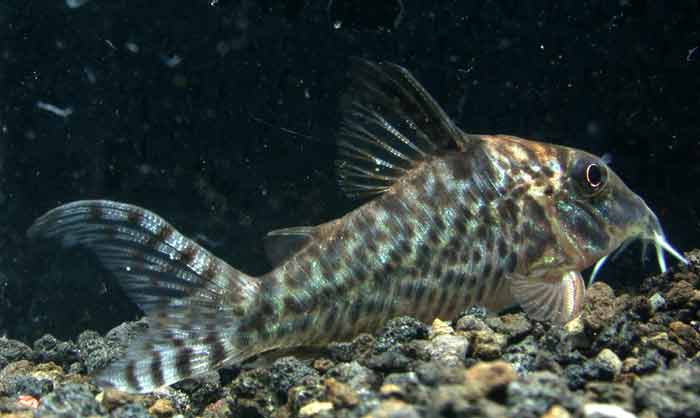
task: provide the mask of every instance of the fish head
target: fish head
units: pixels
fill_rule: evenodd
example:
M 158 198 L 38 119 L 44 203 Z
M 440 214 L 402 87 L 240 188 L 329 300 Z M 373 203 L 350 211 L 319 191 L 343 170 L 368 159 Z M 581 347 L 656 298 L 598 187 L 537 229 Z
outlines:
M 658 218 L 642 198 L 631 190 L 603 159 L 585 151 L 569 147 L 551 146 L 558 149 L 550 154 L 558 156 L 560 172 L 554 174 L 548 184 L 551 188 L 548 212 L 552 219 L 552 229 L 557 241 L 562 263 L 566 263 L 574 270 L 579 271 L 595 265 L 592 281 L 609 254 L 635 240 L 642 240 L 645 249 L 650 242 L 656 249 L 658 263 L 661 270 L 666 272 L 666 265 L 663 255 L 663 249 L 686 264 L 687 260 L 668 244 Z
M 603 159 L 580 149 L 538 142 L 505 135 L 480 135 L 501 178 L 507 179 L 511 192 L 504 197 L 517 201 L 520 215 L 518 229 L 521 235 L 521 272 L 531 276 L 540 276 L 552 271 L 581 271 L 595 264 L 591 282 L 609 254 L 635 240 L 654 245 L 660 269 L 666 272 L 666 264 L 663 255 L 664 250 L 687 265 L 688 261 L 668 243 L 658 219 L 642 198 L 631 190 Z

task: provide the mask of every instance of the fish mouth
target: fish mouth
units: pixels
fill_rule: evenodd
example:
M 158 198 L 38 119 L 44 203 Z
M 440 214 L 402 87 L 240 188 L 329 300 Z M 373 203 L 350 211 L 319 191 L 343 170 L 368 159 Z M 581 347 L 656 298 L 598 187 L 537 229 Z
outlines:
M 642 241 L 642 258 L 646 253 L 649 244 L 654 246 L 658 265 L 661 272 L 665 274 L 668 270 L 665 258 L 664 251 L 667 252 L 677 260 L 686 265 L 690 264 L 688 260 L 678 251 L 670 245 L 664 234 L 656 217 L 654 215 L 654 224 L 649 233 L 644 233 L 638 234 L 624 241 L 615 249 L 611 252 L 600 258 L 595 264 L 589 279 L 588 286 L 592 285 L 602 267 L 609 258 L 615 259 L 626 249 L 629 244 L 638 239 Z

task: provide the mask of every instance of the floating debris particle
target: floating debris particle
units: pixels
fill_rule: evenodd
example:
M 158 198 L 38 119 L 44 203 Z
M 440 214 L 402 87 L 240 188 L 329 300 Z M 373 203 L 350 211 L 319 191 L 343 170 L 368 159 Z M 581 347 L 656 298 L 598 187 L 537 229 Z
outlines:
M 37 101 L 36 106 L 38 108 L 54 114 L 61 117 L 66 118 L 74 112 L 72 107 L 61 108 L 52 104 L 41 101 Z
M 78 8 L 86 4 L 90 0 L 65 0 L 65 3 L 67 7 L 73 9 Z
M 135 54 L 139 52 L 140 50 L 140 46 L 133 42 L 126 42 L 125 45 L 126 49 L 131 52 Z
M 90 84 L 95 84 L 97 80 L 96 75 L 94 71 L 91 67 L 87 66 L 83 67 L 83 71 L 87 79 Z
M 177 66 L 182 62 L 182 58 L 178 55 L 177 54 L 165 55 L 165 54 L 160 57 L 165 65 L 170 68 L 173 68 Z

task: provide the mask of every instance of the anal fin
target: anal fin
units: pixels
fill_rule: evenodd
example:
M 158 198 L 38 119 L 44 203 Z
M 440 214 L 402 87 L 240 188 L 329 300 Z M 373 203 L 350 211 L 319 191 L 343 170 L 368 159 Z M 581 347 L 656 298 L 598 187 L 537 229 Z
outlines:
M 579 315 L 585 299 L 585 285 L 580 273 L 576 271 L 567 271 L 565 272 L 554 272 L 544 276 L 534 278 L 521 275 L 512 275 L 510 289 L 513 296 L 530 318 L 538 320 L 563 324 L 573 319 Z

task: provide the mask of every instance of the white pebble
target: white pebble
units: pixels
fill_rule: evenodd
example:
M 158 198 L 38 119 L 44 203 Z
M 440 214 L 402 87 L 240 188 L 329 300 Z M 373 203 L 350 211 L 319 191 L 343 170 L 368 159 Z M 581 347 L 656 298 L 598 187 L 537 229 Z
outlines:
M 585 418 L 637 418 L 637 416 L 625 410 L 619 406 L 611 404 L 594 403 L 591 403 L 584 405 L 583 414 Z
M 660 294 L 658 293 L 654 293 L 649 299 L 650 304 L 653 312 L 655 312 L 662 308 L 666 305 L 666 301 L 664 297 Z

